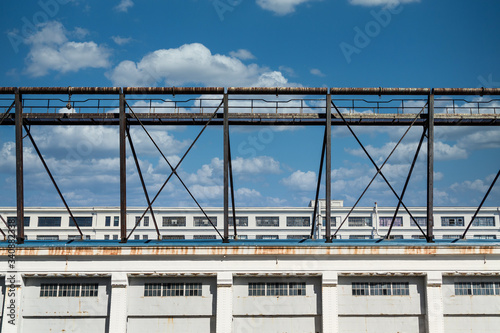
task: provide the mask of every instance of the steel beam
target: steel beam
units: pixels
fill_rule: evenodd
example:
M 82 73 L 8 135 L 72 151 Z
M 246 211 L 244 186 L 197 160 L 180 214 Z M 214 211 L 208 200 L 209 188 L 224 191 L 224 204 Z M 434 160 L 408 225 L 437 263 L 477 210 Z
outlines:
M 18 88 L 15 93 L 15 128 L 16 150 L 16 191 L 17 213 L 17 243 L 20 244 L 24 243 L 24 200 L 23 165 L 23 119 L 22 96 Z
M 124 92 L 120 92 L 119 101 L 119 138 L 120 172 L 120 232 L 121 238 L 120 242 L 125 243 L 127 240 L 127 223 L 126 219 L 127 215 L 126 190 L 126 132 L 127 122 L 125 110 L 125 97 L 123 93 Z
M 331 94 L 327 94 L 326 97 L 326 153 L 325 172 L 326 176 L 325 185 L 326 191 L 325 195 L 326 205 L 325 219 L 326 223 L 326 243 L 332 243 L 331 228 L 331 107 L 332 105 Z
M 324 163 L 325 152 L 326 148 L 326 136 L 327 126 L 325 126 L 325 130 L 322 147 L 320 160 L 320 164 L 317 182 L 317 187 L 316 191 L 314 207 L 313 211 L 312 222 L 310 237 L 312 239 L 314 239 L 314 234 L 316 226 L 316 218 L 319 204 L 318 199 L 319 201 L 319 196 L 321 181 L 322 172 Z
M 228 135 L 228 143 L 229 163 L 229 171 L 230 189 L 231 193 L 232 209 L 233 222 L 233 226 L 234 236 L 233 234 L 234 239 L 237 239 L 237 230 L 236 215 L 235 206 L 234 185 L 233 176 L 232 165 L 232 161 L 231 150 L 230 139 Z
M 428 108 L 427 131 L 427 199 L 427 242 L 434 242 L 433 225 L 434 227 L 433 212 L 433 190 L 434 182 L 433 178 L 434 168 L 434 95 L 432 91 L 428 97 Z
M 223 98 L 224 106 L 224 115 L 223 138 L 223 152 L 224 156 L 223 185 L 224 196 L 223 200 L 224 208 L 224 233 L 223 242 L 228 244 L 229 240 L 229 226 L 228 222 L 229 216 L 229 193 L 228 189 L 229 185 L 229 178 L 228 180 L 229 172 L 229 129 L 228 116 L 229 112 L 228 99 L 228 95 L 229 94 L 225 93 Z M 233 223 L 237 223 L 234 220 Z

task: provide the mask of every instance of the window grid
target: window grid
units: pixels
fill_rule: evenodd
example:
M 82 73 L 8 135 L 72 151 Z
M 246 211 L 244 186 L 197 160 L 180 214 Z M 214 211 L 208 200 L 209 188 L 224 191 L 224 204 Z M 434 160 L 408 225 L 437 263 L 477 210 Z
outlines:
M 420 227 L 427 226 L 427 217 L 414 217 L 416 221 Z M 410 226 L 416 226 L 415 222 L 410 217 Z
M 471 282 L 455 282 L 454 287 L 455 285 L 455 295 L 472 295 L 472 291 Z
M 96 283 L 87 283 L 81 285 L 81 296 L 84 297 L 97 297 L 98 295 L 98 284 Z
M 115 227 L 119 226 L 119 216 L 114 216 L 114 219 L 113 224 Z
M 143 220 L 144 220 L 143 225 L 145 227 L 149 227 L 149 216 L 145 216 Z
M 7 217 L 7 223 L 10 225 L 17 225 L 17 217 Z M 30 217 L 28 216 L 24 216 L 23 219 L 24 223 L 24 227 L 29 227 L 30 225 Z
M 409 283 L 407 282 L 393 282 L 392 285 L 392 294 L 396 296 L 408 296 L 409 294 Z
M 387 227 L 391 224 L 393 217 L 380 217 L 379 220 L 380 226 Z M 402 217 L 396 217 L 394 220 L 394 225 L 392 226 L 403 226 L 402 219 Z
M 286 225 L 289 226 L 305 227 L 309 227 L 311 223 L 310 221 L 310 217 L 304 217 L 288 216 L 286 219 Z
M 107 227 L 111 226 L 111 216 L 106 216 L 105 219 L 105 226 Z
M 92 217 L 74 217 L 79 227 L 92 227 Z M 75 224 L 72 218 L 70 216 L 69 221 L 69 226 L 75 226 Z
M 370 295 L 382 295 L 387 296 L 391 295 L 391 283 L 370 283 Z
M 60 227 L 61 225 L 61 217 L 39 217 L 38 220 L 38 226 L 41 227 Z
M 267 296 L 287 296 L 288 294 L 288 287 L 287 283 L 275 282 L 277 283 L 267 283 Z
M 163 284 L 164 289 L 163 292 L 163 296 L 184 296 L 184 284 L 182 283 L 165 283 L 167 284 Z
M 216 239 L 216 236 L 214 235 L 193 235 L 193 239 L 204 240 L 212 239 Z
M 144 287 L 144 296 L 147 297 L 152 297 L 161 296 L 162 287 L 161 283 L 146 283 Z
M 57 294 L 58 284 L 41 284 L 40 293 L 40 297 L 57 297 Z
M 172 227 L 181 226 L 186 226 L 186 217 L 180 217 L 164 216 L 162 219 L 162 225 L 163 227 L 174 226 Z
M 473 222 L 472 225 L 473 226 L 495 226 L 495 221 L 494 217 L 476 217 Z
M 348 220 L 348 226 L 352 226 L 356 227 L 363 226 L 372 226 L 372 218 L 370 217 L 349 217 Z
M 444 226 L 464 226 L 464 217 L 441 217 L 441 225 Z
M 306 294 L 306 286 L 305 282 L 290 282 L 289 285 L 289 295 L 292 296 L 305 296 Z
M 330 218 L 330 225 L 333 227 L 337 226 L 336 225 L 336 217 L 332 216 Z M 322 226 L 325 227 L 326 227 L 326 219 L 327 218 L 323 217 L 322 222 Z
M 257 216 L 256 219 L 256 226 L 263 226 L 267 227 L 272 226 L 278 227 L 279 225 L 279 217 L 275 216 L 269 217 L 261 216 Z
M 361 296 L 365 295 L 365 296 L 369 295 L 369 284 L 367 283 L 352 282 L 352 295 L 357 296 Z
M 236 225 L 239 226 L 248 226 L 248 217 L 236 217 Z M 229 225 L 229 226 L 233 226 L 233 217 L 229 217 L 228 221 Z
M 79 297 L 80 295 L 80 284 L 59 284 L 58 297 Z
M 473 291 L 473 295 L 493 295 L 495 294 L 494 287 L 494 283 L 492 282 L 474 282 L 472 283 Z
M 496 295 L 500 295 L 500 282 L 495 282 L 495 285 Z
M 203 216 L 204 217 L 194 217 L 194 226 L 209 227 L 213 226 L 211 225 L 217 226 L 217 218 L 216 216 L 212 216 L 207 219 L 207 218 Z M 212 223 L 212 225 L 209 221 L 209 218 Z
M 185 288 L 185 295 L 188 296 L 202 296 L 202 284 L 200 283 L 186 283 Z
M 248 295 L 251 296 L 265 296 L 265 283 L 249 283 L 248 286 Z

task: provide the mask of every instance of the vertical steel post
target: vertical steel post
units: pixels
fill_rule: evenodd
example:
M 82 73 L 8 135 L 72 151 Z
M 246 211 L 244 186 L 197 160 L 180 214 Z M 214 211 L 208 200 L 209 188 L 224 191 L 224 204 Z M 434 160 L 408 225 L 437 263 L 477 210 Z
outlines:
M 125 243 L 127 240 L 127 234 L 126 219 L 127 215 L 126 192 L 126 129 L 127 123 L 125 109 L 125 97 L 122 90 L 120 90 L 119 101 L 119 144 L 120 166 L 120 230 L 121 238 L 120 242 Z
M 427 125 L 428 129 L 427 133 L 428 137 L 427 144 L 428 142 L 427 149 L 427 242 L 434 242 L 433 225 L 434 227 L 433 214 L 433 187 L 434 153 L 434 95 L 433 90 L 428 97 L 428 121 Z
M 326 214 L 325 218 L 326 224 L 326 243 L 332 243 L 331 228 L 331 109 L 332 103 L 331 98 L 331 94 L 327 94 L 326 99 L 326 163 L 325 167 L 326 181 L 326 193 L 325 197 L 326 203 Z
M 224 162 L 224 219 L 224 231 L 223 242 L 228 244 L 229 240 L 229 225 L 228 221 L 229 217 L 229 179 L 228 180 L 229 172 L 229 139 L 228 106 L 228 95 L 226 91 L 223 98 L 224 104 L 224 111 L 223 134 L 223 140 Z M 237 223 L 234 220 L 233 223 Z
M 16 89 L 15 98 L 15 128 L 16 150 L 16 189 L 17 211 L 17 243 L 20 244 L 24 243 L 24 197 L 23 174 L 23 118 L 22 97 L 18 89 Z

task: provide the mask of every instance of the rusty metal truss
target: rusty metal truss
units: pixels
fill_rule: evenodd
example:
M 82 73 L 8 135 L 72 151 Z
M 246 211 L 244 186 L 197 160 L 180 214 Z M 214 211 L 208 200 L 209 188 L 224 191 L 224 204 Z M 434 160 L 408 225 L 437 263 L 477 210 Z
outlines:
M 500 126 L 500 89 L 475 88 L 311 88 L 203 87 L 0 87 L 0 126 L 15 126 L 16 160 L 17 242 L 24 243 L 23 138 L 29 138 L 82 239 L 83 234 L 30 132 L 30 126 L 47 125 L 68 125 L 77 126 L 110 125 L 119 127 L 120 179 L 120 224 L 121 242 L 126 242 L 149 209 L 159 240 L 161 236 L 152 206 L 170 179 L 176 177 L 208 220 L 223 242 L 229 242 L 229 212 L 233 217 L 234 237 L 237 237 L 229 126 L 241 125 L 325 126 L 320 162 L 313 219 L 310 237 L 314 237 L 322 174 L 325 173 L 326 225 L 326 242 L 330 244 L 377 176 L 382 178 L 398 200 L 392 222 L 384 239 L 388 239 L 397 214 L 401 207 L 407 212 L 428 242 L 433 242 L 433 210 L 434 126 Z M 219 231 L 176 171 L 208 126 L 223 126 L 224 175 L 224 231 Z M 330 221 L 331 205 L 331 126 L 346 126 L 376 169 L 374 176 L 336 231 L 332 233 Z M 172 171 L 159 190 L 152 198 L 145 185 L 130 131 L 130 126 L 141 126 Z M 150 125 L 199 125 L 202 129 L 177 164 L 173 165 L 145 128 Z M 427 142 L 427 222 L 426 231 L 420 227 L 403 200 L 406 189 L 425 138 Z M 397 193 L 385 176 L 382 169 L 409 130 L 416 126 L 422 127 L 422 134 L 401 193 Z M 407 130 L 381 165 L 376 164 L 351 126 L 408 126 Z M 127 140 L 132 153 L 148 206 L 127 235 L 126 149 Z M 500 174 L 499 170 L 462 236 L 464 238 Z M 231 208 L 228 202 L 231 195 Z

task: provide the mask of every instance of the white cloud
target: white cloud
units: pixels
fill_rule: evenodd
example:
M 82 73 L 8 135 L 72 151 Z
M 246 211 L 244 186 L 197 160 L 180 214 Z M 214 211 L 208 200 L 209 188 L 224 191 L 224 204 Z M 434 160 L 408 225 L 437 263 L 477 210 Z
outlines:
M 325 74 L 321 72 L 321 70 L 314 68 L 310 70 L 310 73 L 313 75 L 321 77 L 325 77 L 326 76 Z
M 236 51 L 232 51 L 228 54 L 232 57 L 237 58 L 243 60 L 255 59 L 255 56 L 249 51 L 245 49 L 240 49 Z
M 236 196 L 241 197 L 248 198 L 252 199 L 261 197 L 261 193 L 254 189 L 244 188 L 239 188 L 236 192 Z
M 132 38 L 130 37 L 126 38 L 118 36 L 113 36 L 111 37 L 116 44 L 121 46 L 127 44 L 132 41 Z
M 410 3 L 415 2 L 420 2 L 420 0 L 349 0 L 349 3 L 353 5 L 372 6 L 385 6 L 383 5 L 392 6 L 396 6 L 400 4 Z
M 280 167 L 280 163 L 272 158 L 267 156 L 257 156 L 259 157 L 250 158 L 246 159 L 241 157 L 238 157 L 232 161 L 232 166 L 234 174 L 235 173 L 254 174 L 258 174 L 262 173 L 267 174 L 277 174 L 281 172 Z
M 303 3 L 309 2 L 314 0 L 256 0 L 257 4 L 263 9 L 271 11 L 278 15 L 284 15 L 292 13 L 295 11 L 295 7 Z
M 297 170 L 288 177 L 283 179 L 282 178 L 282 183 L 292 189 L 303 191 L 311 191 L 315 189 L 317 185 L 317 177 L 315 172 L 311 171 L 304 172 L 300 170 Z
M 132 0 L 121 0 L 119 4 L 115 7 L 115 11 L 116 10 L 120 12 L 127 12 L 129 8 L 133 7 L 134 4 Z
M 39 31 L 25 40 L 25 43 L 30 46 L 30 51 L 26 59 L 27 66 L 26 71 L 30 76 L 37 77 L 44 76 L 51 70 L 63 73 L 70 72 L 76 72 L 82 69 L 89 68 L 103 68 L 109 66 L 110 50 L 93 42 L 80 42 L 68 41 L 67 33 L 61 23 L 54 21 L 38 25 Z
M 245 65 L 237 58 L 230 56 L 218 54 L 212 54 L 208 48 L 198 43 L 182 45 L 178 48 L 164 49 L 157 50 L 145 56 L 137 63 L 129 60 L 123 61 L 107 74 L 108 78 L 112 81 L 114 86 L 147 86 L 159 83 L 174 86 L 180 86 L 188 84 L 199 84 L 210 86 L 291 86 L 281 72 L 274 72 L 265 67 L 261 67 L 256 64 Z

